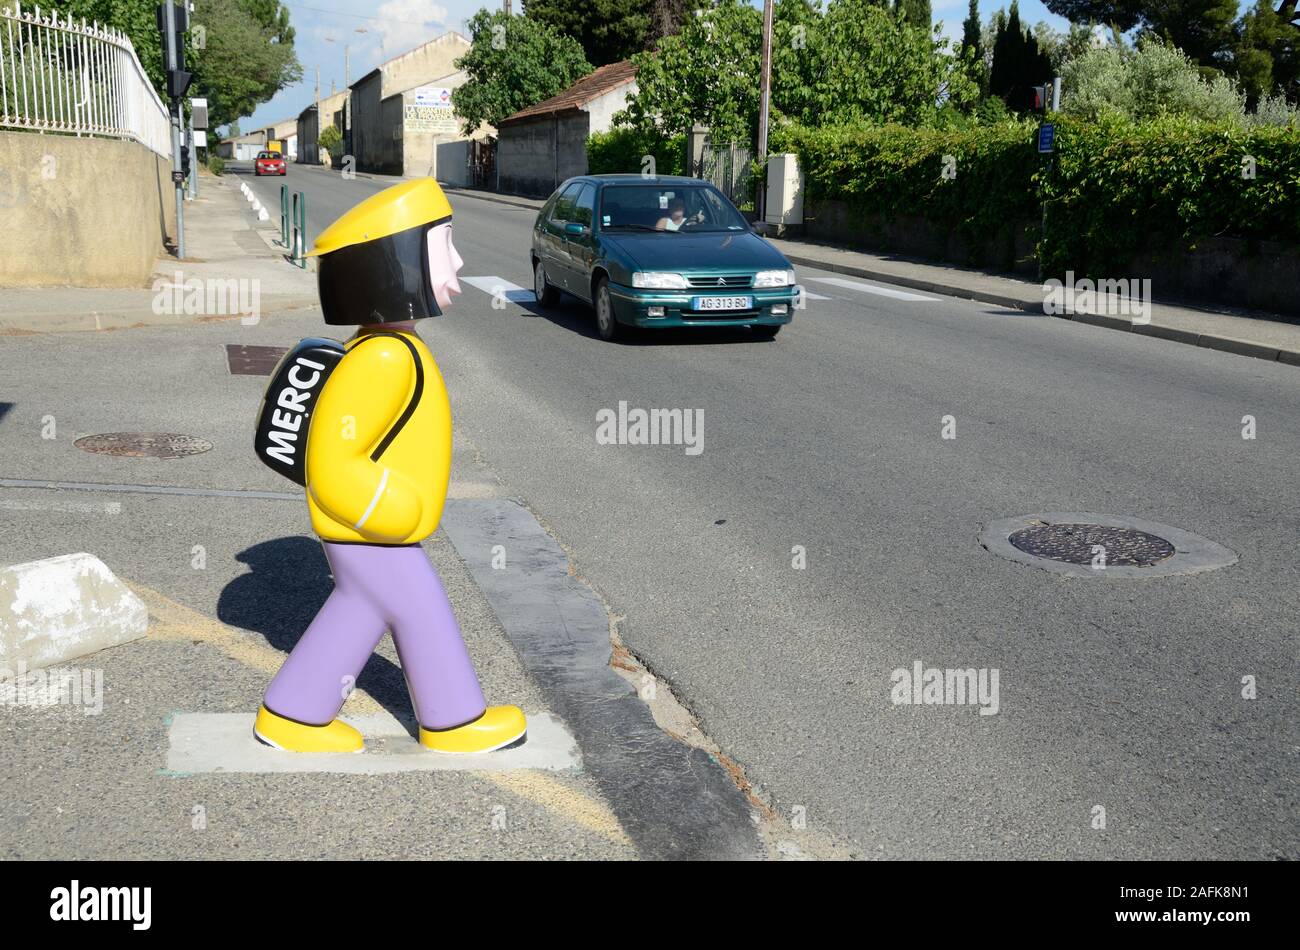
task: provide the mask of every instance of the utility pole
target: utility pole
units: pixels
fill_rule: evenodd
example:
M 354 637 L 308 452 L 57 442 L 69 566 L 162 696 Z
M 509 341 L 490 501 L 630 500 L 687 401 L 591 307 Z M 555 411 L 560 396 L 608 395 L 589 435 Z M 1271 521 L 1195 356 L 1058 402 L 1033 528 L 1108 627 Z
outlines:
M 765 170 L 768 144 L 771 83 L 771 64 L 773 21 L 773 0 L 764 0 L 759 125 L 756 157 L 760 167 Z M 766 181 L 761 181 L 757 193 L 756 207 L 759 222 L 765 221 L 766 189 Z
M 345 80 L 344 85 L 345 89 L 350 87 L 350 67 L 349 46 L 345 44 Z

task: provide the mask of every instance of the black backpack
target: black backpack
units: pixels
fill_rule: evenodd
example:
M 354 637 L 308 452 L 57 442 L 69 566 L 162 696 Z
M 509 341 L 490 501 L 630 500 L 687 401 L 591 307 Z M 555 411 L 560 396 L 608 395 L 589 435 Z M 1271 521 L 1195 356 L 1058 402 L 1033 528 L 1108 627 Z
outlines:
M 305 463 L 306 447 L 312 412 L 329 376 L 345 354 L 344 344 L 327 338 L 306 338 L 288 350 L 277 365 L 265 391 L 258 418 L 255 436 L 255 451 L 259 459 L 274 471 L 300 485 L 306 485 Z M 406 345 L 415 363 L 416 379 L 412 398 L 396 422 L 371 454 L 371 460 L 377 461 L 412 415 L 422 395 L 424 383 L 423 366 L 412 343 L 397 333 L 371 333 L 360 339 L 383 335 L 396 337 Z

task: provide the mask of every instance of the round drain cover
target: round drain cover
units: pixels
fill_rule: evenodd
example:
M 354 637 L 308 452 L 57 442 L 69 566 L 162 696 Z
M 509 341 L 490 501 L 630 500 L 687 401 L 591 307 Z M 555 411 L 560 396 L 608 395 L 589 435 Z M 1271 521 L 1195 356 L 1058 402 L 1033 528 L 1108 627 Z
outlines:
M 88 452 L 112 456 L 165 459 L 179 458 L 204 453 L 213 449 L 212 443 L 198 437 L 172 433 L 108 433 L 86 436 L 75 441 L 75 446 Z
M 1100 552 L 1094 552 L 1095 547 L 1103 548 L 1106 566 L 1147 567 L 1168 559 L 1175 554 L 1175 546 L 1163 538 L 1132 528 L 1080 523 L 1032 524 L 1009 535 L 1008 540 L 1017 549 L 1033 556 L 1070 564 L 1091 565 Z

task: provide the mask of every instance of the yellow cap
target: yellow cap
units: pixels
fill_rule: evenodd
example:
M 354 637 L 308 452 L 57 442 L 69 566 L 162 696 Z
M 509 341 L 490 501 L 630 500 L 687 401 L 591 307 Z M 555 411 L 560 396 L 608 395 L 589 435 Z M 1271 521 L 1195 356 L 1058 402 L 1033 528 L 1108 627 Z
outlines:
M 319 235 L 307 256 L 322 255 L 350 246 L 385 237 L 424 224 L 452 216 L 452 209 L 441 188 L 433 178 L 426 177 L 402 182 L 367 198 L 342 215 Z

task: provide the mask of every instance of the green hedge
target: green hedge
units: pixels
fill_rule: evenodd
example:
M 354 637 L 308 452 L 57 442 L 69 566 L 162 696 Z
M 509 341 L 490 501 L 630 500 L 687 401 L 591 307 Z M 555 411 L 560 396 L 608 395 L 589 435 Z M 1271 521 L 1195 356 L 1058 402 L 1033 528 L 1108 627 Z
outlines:
M 1300 129 L 1267 126 L 1248 129 L 1168 117 L 1143 123 L 1062 121 L 1058 128 L 1056 165 L 1040 184 L 1039 193 L 1048 203 L 1046 230 L 1039 251 L 1045 270 L 1055 272 L 1070 268 L 1082 273 L 1103 273 L 1122 267 L 1137 251 L 1166 249 L 1175 253 L 1213 235 L 1300 244 Z M 1254 178 L 1243 177 L 1243 158 L 1254 159 Z
M 1040 221 L 1042 202 L 1047 201 L 1046 227 L 1037 249 L 1045 270 L 1099 274 L 1124 265 L 1138 250 L 1187 247 L 1212 234 L 1300 243 L 1300 128 L 1241 127 L 1165 118 L 1144 123 L 1087 123 L 1062 117 L 1057 121 L 1056 160 L 1050 171 L 1035 147 L 1035 123 L 1014 121 L 962 129 L 926 129 L 859 125 L 814 129 L 786 125 L 774 131 L 772 150 L 798 153 L 810 200 L 841 200 L 859 220 L 919 217 L 938 227 L 954 229 L 968 242 L 979 244 L 1012 224 Z M 1242 177 L 1243 157 L 1254 157 L 1256 178 Z M 943 178 L 944 156 L 954 157 L 956 177 Z
M 224 161 L 221 156 L 217 155 L 214 151 L 209 151 L 207 159 L 207 165 L 212 174 L 219 176 L 223 174 L 224 170 Z
M 1039 216 L 1033 177 L 1040 168 L 1032 124 L 1013 121 L 963 130 L 914 128 L 895 125 L 872 126 L 863 124 L 815 129 L 786 125 L 773 130 L 771 151 L 798 153 L 809 199 L 844 201 L 853 217 L 864 221 L 919 217 L 938 227 L 954 230 L 971 246 L 987 245 L 992 237 Z
M 638 173 L 643 170 L 644 156 L 654 155 L 656 173 L 663 175 L 685 175 L 685 136 L 666 137 L 644 133 L 628 128 L 618 128 L 608 132 L 592 134 L 587 140 L 586 147 L 590 174 Z

